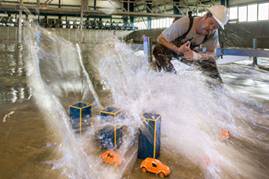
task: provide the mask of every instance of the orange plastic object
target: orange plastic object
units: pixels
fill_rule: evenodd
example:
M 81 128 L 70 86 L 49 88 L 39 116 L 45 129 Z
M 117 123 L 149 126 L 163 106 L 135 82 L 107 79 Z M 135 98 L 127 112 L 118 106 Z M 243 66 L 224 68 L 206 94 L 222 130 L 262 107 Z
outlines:
M 156 174 L 163 178 L 163 177 L 168 176 L 171 172 L 170 168 L 164 164 L 160 161 L 156 159 L 152 158 L 145 158 L 147 159 L 143 160 L 140 166 L 140 167 L 143 173 L 144 172 L 148 172 Z
M 222 128 L 220 131 L 220 138 L 221 140 L 225 140 L 230 138 L 230 132 L 226 129 Z
M 100 158 L 102 159 L 104 163 L 111 165 L 118 166 L 120 166 L 122 161 L 120 156 L 116 151 L 110 150 L 108 150 L 106 151 L 101 154 L 100 153 Z

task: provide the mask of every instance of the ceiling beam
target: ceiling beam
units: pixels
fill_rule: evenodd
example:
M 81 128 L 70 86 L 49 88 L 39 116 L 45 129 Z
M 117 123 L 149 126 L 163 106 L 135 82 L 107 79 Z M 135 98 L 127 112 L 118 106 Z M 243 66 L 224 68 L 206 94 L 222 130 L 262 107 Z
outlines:
M 128 16 L 147 17 L 182 17 L 179 15 L 165 13 L 161 14 L 160 13 L 140 12 L 125 12 L 118 10 L 115 11 L 110 14 L 105 14 L 100 7 L 96 11 L 92 10 L 85 12 L 84 13 L 83 17 L 92 16 L 98 16 L 98 17 L 102 16 L 106 17 L 110 17 L 113 15 Z M 59 16 L 57 15 L 70 16 L 80 16 L 81 14 L 80 8 L 63 8 L 65 7 L 59 8 L 52 8 L 54 7 L 46 8 L 42 8 L 42 6 L 39 10 L 39 14 L 41 15 L 54 15 Z M 0 13 L 18 13 L 19 10 L 17 4 L 12 4 L 6 5 L 2 4 L 0 4 Z M 38 12 L 36 6 L 30 5 L 24 5 L 29 11 L 31 13 L 37 16 Z

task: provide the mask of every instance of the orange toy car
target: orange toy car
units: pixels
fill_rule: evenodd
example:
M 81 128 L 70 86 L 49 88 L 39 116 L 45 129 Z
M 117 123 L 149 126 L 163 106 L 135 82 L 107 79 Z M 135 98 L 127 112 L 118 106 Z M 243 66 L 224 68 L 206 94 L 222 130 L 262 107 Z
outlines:
M 147 172 L 154 173 L 158 175 L 163 178 L 163 177 L 168 176 L 171 172 L 170 168 L 164 164 L 160 161 L 156 159 L 152 158 L 145 158 L 147 159 L 143 160 L 140 166 L 140 167 L 143 172 Z
M 120 155 L 115 151 L 111 150 L 108 150 L 106 151 L 101 154 L 100 153 L 100 158 L 102 159 L 104 163 L 116 166 L 122 165 L 121 164 L 122 161 Z
M 231 135 L 229 131 L 227 129 L 221 128 L 219 135 L 219 136 L 221 140 L 225 140 L 229 139 Z

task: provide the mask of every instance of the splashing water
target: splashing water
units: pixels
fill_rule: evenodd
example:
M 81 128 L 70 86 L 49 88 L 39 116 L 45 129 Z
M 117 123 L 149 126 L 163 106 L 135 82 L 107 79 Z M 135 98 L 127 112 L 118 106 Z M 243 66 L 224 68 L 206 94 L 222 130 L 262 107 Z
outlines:
M 227 86 L 217 87 L 208 87 L 207 79 L 198 71 L 188 71 L 184 70 L 180 71 L 176 74 L 162 73 L 157 73 L 149 70 L 145 58 L 136 56 L 134 52 L 126 45 L 113 38 L 106 40 L 108 43 L 99 45 L 95 51 L 95 56 L 99 56 L 99 70 L 100 76 L 112 93 L 113 102 L 122 109 L 126 111 L 134 117 L 139 124 L 140 116 L 143 112 L 154 111 L 161 114 L 162 118 L 162 152 L 173 152 L 177 155 L 183 155 L 197 165 L 202 169 L 206 178 L 266 178 L 268 175 L 266 164 L 261 160 L 260 156 L 267 156 L 266 152 L 269 148 L 268 139 L 268 120 L 269 114 L 265 112 L 263 106 L 259 105 L 257 101 L 249 99 L 232 92 Z M 227 141 L 221 141 L 219 137 L 219 131 L 224 128 L 231 132 L 232 138 Z M 250 107 L 255 107 L 258 111 Z
M 69 124 L 69 119 L 59 99 L 56 95 L 60 96 L 64 90 L 71 90 L 68 88 L 72 88 L 75 92 L 79 89 L 73 89 L 73 85 L 57 83 L 61 78 L 78 77 L 79 75 L 79 66 L 75 62 L 75 60 L 71 61 L 75 54 L 71 51 L 76 49 L 69 43 L 66 44 L 64 40 L 56 44 L 58 39 L 47 31 L 35 26 L 31 28 L 29 24 L 25 31 L 25 40 L 26 53 L 25 62 L 29 84 L 33 91 L 34 98 L 38 106 L 43 113 L 46 120 L 50 127 L 54 130 L 61 140 L 61 148 L 63 155 L 63 162 L 66 166 L 64 173 L 71 178 L 95 178 L 98 176 L 93 168 L 93 163 L 89 163 L 89 157 L 86 155 L 72 131 Z M 44 64 L 48 65 L 53 69 L 54 66 L 58 71 L 51 71 L 47 72 L 43 70 L 50 70 L 47 68 L 39 68 Z M 39 33 L 37 37 L 47 38 L 45 43 L 41 44 L 41 39 L 36 40 L 36 34 Z M 68 49 L 67 51 L 59 50 L 64 47 Z M 65 59 L 62 57 L 66 56 L 62 53 L 68 53 Z M 64 76 L 64 74 L 69 74 L 70 76 Z M 60 73 L 60 76 L 59 76 L 54 73 Z M 50 44 L 54 45 L 53 47 L 49 46 Z M 49 41 L 53 41 L 53 43 L 49 43 Z M 71 60 L 67 62 L 63 60 Z M 41 57 L 43 61 L 40 61 Z
M 98 69 L 100 75 L 111 91 L 114 104 L 129 113 L 130 119 L 124 122 L 120 121 L 113 123 L 128 126 L 130 134 L 124 138 L 124 142 L 119 151 L 124 157 L 126 164 L 119 171 L 109 167 L 104 167 L 96 156 L 91 139 L 94 133 L 102 124 L 96 123 L 96 129 L 88 131 L 86 135 L 78 138 L 73 132 L 69 124 L 69 119 L 62 104 L 61 100 L 73 94 L 75 96 L 79 94 L 79 99 L 94 101 L 100 104 L 95 91 L 83 65 L 79 47 L 54 35 L 50 32 L 35 26 L 27 26 L 25 30 L 25 45 L 26 49 L 25 58 L 29 84 L 32 89 L 35 100 L 49 125 L 58 135 L 61 140 L 60 150 L 64 157 L 53 167 L 63 169 L 64 174 L 70 178 L 106 178 L 109 172 L 109 178 L 121 178 L 131 157 L 125 156 L 134 140 L 137 128 L 141 125 L 140 116 L 143 112 L 155 111 L 162 115 L 162 152 L 173 152 L 177 155 L 183 155 L 201 168 L 207 178 L 266 178 L 268 174 L 266 166 L 260 158 L 268 151 L 268 114 L 260 103 L 232 93 L 228 88 L 208 88 L 206 78 L 198 71 L 180 71 L 177 75 L 165 73 L 158 73 L 150 71 L 147 67 L 148 65 L 143 57 L 137 57 L 134 52 L 126 45 L 118 41 L 114 38 L 106 40 L 107 44 L 101 44 L 95 51 L 99 64 Z M 221 141 L 218 136 L 221 128 L 228 129 L 233 136 L 231 140 Z
M 78 53 L 79 58 L 79 62 L 81 66 L 83 73 L 86 79 L 86 82 L 89 86 L 90 91 L 91 91 L 96 103 L 98 107 L 102 107 L 97 94 L 95 91 L 95 90 L 91 81 L 84 66 L 82 61 L 81 52 L 80 48 L 78 44 L 76 44 L 76 48 Z M 85 100 L 86 98 L 86 96 L 82 96 L 84 97 L 81 99 Z
M 74 45 L 50 32 L 37 26 L 28 24 L 25 28 L 24 46 L 26 47 L 25 52 L 25 61 L 29 85 L 33 92 L 33 96 L 36 103 L 42 112 L 49 126 L 57 135 L 60 140 L 59 148 L 62 158 L 56 161 L 48 162 L 53 164 L 53 169 L 61 169 L 64 175 L 70 178 L 81 178 L 85 179 L 96 178 L 107 178 L 107 172 L 111 179 L 121 178 L 126 170 L 128 169 L 129 165 L 136 156 L 136 150 L 130 151 L 130 147 L 132 147 L 136 137 L 137 129 L 140 123 L 136 121 L 124 120 L 116 120 L 111 123 L 106 123 L 106 125 L 125 125 L 128 129 L 128 133 L 123 138 L 123 143 L 119 149 L 120 153 L 124 159 L 123 165 L 117 171 L 113 168 L 104 166 L 98 157 L 94 141 L 94 133 L 104 126 L 96 120 L 94 127 L 85 132 L 86 135 L 76 136 L 70 126 L 69 121 L 64 104 L 69 97 L 73 95 L 77 99 L 85 101 L 91 101 L 95 100 L 98 106 L 101 106 L 96 92 L 83 64 L 80 49 L 78 44 Z

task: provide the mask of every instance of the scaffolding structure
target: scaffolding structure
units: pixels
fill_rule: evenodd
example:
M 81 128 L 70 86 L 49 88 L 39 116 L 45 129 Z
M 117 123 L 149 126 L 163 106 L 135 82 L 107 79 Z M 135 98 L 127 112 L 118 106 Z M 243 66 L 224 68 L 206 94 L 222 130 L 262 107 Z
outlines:
M 98 29 L 130 30 L 136 29 L 134 23 L 144 21 L 147 25 L 149 30 L 151 27 L 151 20 L 154 18 L 162 18 L 167 17 L 176 18 L 186 14 L 190 11 L 197 13 L 204 11 L 209 6 L 217 2 L 214 1 L 208 1 L 204 0 L 196 1 L 164 0 L 163 1 L 143 0 L 118 0 L 120 1 L 105 0 L 99 1 L 93 0 L 93 4 L 89 4 L 89 0 L 82 0 L 76 4 L 65 4 L 60 0 L 37 0 L 32 2 L 8 1 L 0 2 L 0 21 L 0 25 L 5 26 L 18 26 L 18 17 L 21 9 L 23 8 L 22 15 L 27 19 L 30 14 L 36 17 L 35 19 L 42 27 L 63 28 L 75 28 Z M 107 5 L 102 5 L 102 2 L 106 2 Z

